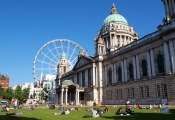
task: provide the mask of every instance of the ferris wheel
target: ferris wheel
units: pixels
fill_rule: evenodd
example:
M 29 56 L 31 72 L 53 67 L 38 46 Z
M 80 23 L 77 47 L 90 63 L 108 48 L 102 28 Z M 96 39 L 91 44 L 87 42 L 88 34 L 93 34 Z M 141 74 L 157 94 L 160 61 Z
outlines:
M 70 64 L 72 68 L 76 63 L 78 59 L 78 55 L 80 51 L 83 51 L 87 56 L 87 53 L 81 46 L 74 42 L 70 40 L 64 39 L 57 39 L 49 42 L 42 46 L 38 52 L 37 53 L 34 59 L 33 66 L 33 72 L 34 78 L 37 82 L 40 77 L 40 74 L 45 75 L 47 74 L 52 75 L 56 75 L 57 73 L 57 66 L 60 61 L 61 56 L 63 53 L 66 54 L 66 58 Z

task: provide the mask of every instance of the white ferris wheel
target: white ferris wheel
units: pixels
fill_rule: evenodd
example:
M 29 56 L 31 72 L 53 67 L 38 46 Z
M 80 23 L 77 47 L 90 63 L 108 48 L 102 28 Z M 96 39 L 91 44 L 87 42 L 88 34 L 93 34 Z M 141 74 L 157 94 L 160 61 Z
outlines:
M 70 40 L 64 39 L 57 39 L 49 42 L 42 46 L 38 52 L 37 53 L 34 59 L 33 66 L 33 70 L 34 80 L 38 81 L 40 78 L 41 72 L 43 76 L 44 75 L 48 74 L 51 75 L 56 75 L 57 73 L 57 66 L 60 61 L 61 56 L 63 53 L 66 54 L 66 57 L 69 62 L 70 63 L 72 68 L 76 63 L 78 59 L 78 55 L 81 50 L 87 55 L 87 53 L 81 46 L 74 42 Z

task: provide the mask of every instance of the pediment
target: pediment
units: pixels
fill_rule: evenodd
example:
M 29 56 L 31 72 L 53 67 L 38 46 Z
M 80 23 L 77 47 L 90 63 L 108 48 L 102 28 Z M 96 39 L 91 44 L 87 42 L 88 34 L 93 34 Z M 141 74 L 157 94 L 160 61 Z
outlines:
M 87 64 L 90 63 L 94 62 L 93 61 L 92 58 L 90 58 L 83 56 L 79 56 L 78 60 L 76 64 L 73 69 L 76 69 L 82 67 Z

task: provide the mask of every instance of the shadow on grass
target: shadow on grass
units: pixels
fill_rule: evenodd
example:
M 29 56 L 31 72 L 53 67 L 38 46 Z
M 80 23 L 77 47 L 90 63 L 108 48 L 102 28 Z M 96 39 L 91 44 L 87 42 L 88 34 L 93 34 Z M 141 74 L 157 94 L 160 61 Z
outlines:
M 24 117 L 21 115 L 22 116 L 9 115 L 0 115 L 0 120 L 42 120 L 40 119 L 34 118 Z
M 107 116 L 102 116 L 102 118 L 113 120 L 175 120 L 175 109 L 170 109 L 171 112 L 169 113 L 140 113 L 136 112 L 138 113 L 134 113 L 131 115 L 121 115 L 123 116 L 119 115 Z

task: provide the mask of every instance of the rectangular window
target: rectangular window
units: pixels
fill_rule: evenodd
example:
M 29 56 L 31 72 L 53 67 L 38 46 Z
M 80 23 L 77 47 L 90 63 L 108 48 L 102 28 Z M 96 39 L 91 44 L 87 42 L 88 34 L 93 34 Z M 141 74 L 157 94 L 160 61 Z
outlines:
M 150 87 L 146 86 L 146 94 L 148 98 L 149 96 L 149 88 Z
M 101 46 L 101 53 L 103 53 L 104 47 L 105 46 Z
M 66 71 L 66 66 L 64 66 L 63 68 L 64 70 L 64 74 Z
M 85 71 L 83 71 L 82 74 L 82 87 L 85 87 Z
M 166 84 L 163 84 L 163 91 L 164 97 L 168 97 L 167 87 Z
M 141 98 L 144 98 L 144 94 L 143 87 L 141 87 Z
M 91 87 L 91 69 L 88 69 L 88 87 Z
M 116 90 L 116 101 L 118 98 L 118 90 Z
M 127 89 L 128 93 L 128 98 L 130 98 L 130 89 L 129 88 Z
M 160 90 L 160 86 L 158 84 L 157 86 L 157 97 L 161 97 Z
M 135 98 L 134 88 L 132 88 L 132 98 Z

